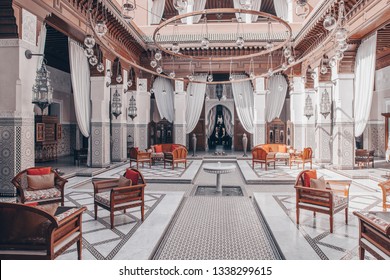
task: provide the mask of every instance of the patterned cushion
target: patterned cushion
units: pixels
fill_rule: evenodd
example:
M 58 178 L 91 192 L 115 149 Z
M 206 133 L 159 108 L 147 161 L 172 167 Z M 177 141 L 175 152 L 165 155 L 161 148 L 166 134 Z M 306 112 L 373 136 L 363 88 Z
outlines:
M 276 158 L 279 159 L 288 159 L 290 158 L 290 154 L 288 153 L 281 152 L 277 152 L 276 154 Z
M 110 192 L 103 192 L 95 194 L 95 199 L 96 201 L 108 206 L 110 206 Z
M 24 191 L 25 199 L 27 201 L 32 201 L 50 199 L 57 198 L 61 197 L 61 191 L 56 188 L 52 188 L 48 189 L 35 191 Z
M 346 204 L 348 204 L 348 197 L 339 196 L 337 195 L 333 195 L 333 200 L 334 208 L 338 208 Z
M 60 221 L 71 215 L 79 209 L 77 208 L 72 208 L 60 214 L 55 216 L 55 218 L 58 220 L 56 221 Z

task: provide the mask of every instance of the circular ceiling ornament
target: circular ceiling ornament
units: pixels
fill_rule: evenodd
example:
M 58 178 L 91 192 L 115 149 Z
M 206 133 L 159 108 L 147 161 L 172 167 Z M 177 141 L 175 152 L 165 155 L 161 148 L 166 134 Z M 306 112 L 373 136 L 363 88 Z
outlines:
M 156 48 L 165 53 L 175 57 L 197 61 L 220 61 L 243 60 L 261 56 L 282 48 L 288 44 L 289 44 L 292 38 L 292 30 L 290 26 L 287 22 L 280 18 L 271 14 L 259 11 L 251 10 L 227 8 L 220 9 L 208 9 L 201 11 L 197 11 L 178 15 L 167 20 L 158 25 L 153 34 L 153 40 Z M 163 34 L 164 28 L 168 27 L 171 23 L 175 24 L 185 18 L 201 15 L 207 18 L 208 15 L 220 14 L 219 13 L 235 15 L 237 13 L 255 15 L 268 20 L 273 24 L 280 24 L 285 27 L 286 31 L 283 31 L 286 35 L 283 41 L 277 42 L 271 40 L 267 38 L 268 43 L 272 41 L 272 45 L 267 46 L 255 53 L 247 54 L 236 56 L 211 56 L 206 54 L 202 56 L 193 55 L 189 55 L 178 52 L 172 50 L 172 45 L 175 44 L 181 45 L 179 41 L 164 42 L 160 41 L 162 36 L 159 34 Z M 207 49 L 210 48 L 213 43 L 208 36 L 210 34 L 200 34 L 200 39 L 198 43 L 200 49 L 205 49 L 203 43 L 207 38 Z M 245 43 L 251 42 L 251 38 L 245 38 Z M 234 42 L 232 42 L 236 47 L 236 40 L 240 38 L 235 38 Z M 198 25 L 205 24 L 207 28 L 207 20 L 206 23 L 198 23 Z M 256 43 L 260 43 L 257 39 Z M 217 40 L 216 43 L 220 43 Z

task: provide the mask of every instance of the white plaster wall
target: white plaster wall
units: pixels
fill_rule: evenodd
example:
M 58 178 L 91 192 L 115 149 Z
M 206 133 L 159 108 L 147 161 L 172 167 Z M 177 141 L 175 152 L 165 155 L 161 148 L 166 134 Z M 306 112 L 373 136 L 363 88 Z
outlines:
M 384 122 L 384 118 L 380 113 L 390 112 L 390 105 L 386 108 L 386 103 L 390 104 L 390 65 L 388 67 L 375 71 L 375 83 L 371 111 L 369 121 L 379 120 Z

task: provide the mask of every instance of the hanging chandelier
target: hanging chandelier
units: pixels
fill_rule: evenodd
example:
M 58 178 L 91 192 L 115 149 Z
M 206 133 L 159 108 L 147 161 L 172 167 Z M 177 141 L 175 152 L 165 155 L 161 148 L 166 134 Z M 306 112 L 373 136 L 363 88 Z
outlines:
M 220 101 L 223 96 L 223 85 L 221 84 L 217 84 L 216 87 L 216 95 L 219 101 Z
M 121 116 L 122 111 L 122 107 L 121 96 L 116 87 L 114 95 L 113 96 L 111 104 L 111 109 L 112 113 L 115 117 L 116 119 L 120 114 Z
M 128 114 L 129 117 L 133 120 L 137 115 L 136 99 L 135 99 L 133 95 L 132 95 L 129 101 Z
M 36 72 L 35 84 L 33 85 L 32 92 L 33 92 L 32 103 L 36 105 L 41 109 L 41 113 L 43 114 L 43 110 L 47 107 L 52 103 L 53 95 L 53 89 L 51 85 L 50 73 L 47 69 L 44 60 L 42 60 L 42 62 L 41 66 Z
M 314 115 L 314 111 L 312 103 L 312 100 L 310 96 L 308 94 L 305 101 L 304 112 L 304 114 L 307 118 L 308 119 Z
M 320 106 L 320 113 L 324 116 L 325 120 L 326 118 L 331 112 L 331 104 L 329 94 L 326 89 L 325 89 L 323 93 L 322 94 Z
M 121 11 L 123 19 L 128 22 L 132 21 L 133 20 L 135 16 L 136 2 L 135 0 L 134 1 L 126 0 L 126 1 L 122 6 L 122 11 Z

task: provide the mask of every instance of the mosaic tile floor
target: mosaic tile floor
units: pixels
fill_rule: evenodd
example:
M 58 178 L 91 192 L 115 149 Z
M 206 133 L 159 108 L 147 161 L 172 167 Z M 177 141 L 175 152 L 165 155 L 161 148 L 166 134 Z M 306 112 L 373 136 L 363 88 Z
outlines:
M 154 259 L 206 260 L 217 259 L 221 260 L 226 259 L 265 259 L 269 260 L 282 258 L 271 238 L 264 222 L 255 208 L 251 200 L 247 197 L 201 197 L 197 196 L 187 198 L 176 218 L 170 227 L 154 257 Z
M 87 210 L 83 215 L 83 259 L 93 259 L 108 260 L 113 259 L 140 226 L 141 226 L 140 207 L 127 209 L 126 213 L 116 211 L 114 220 L 115 224 L 114 230 L 110 228 L 110 223 L 109 212 L 99 207 L 98 214 L 98 219 L 94 221 L 94 210 L 93 193 L 73 191 L 65 195 L 65 206 L 86 206 Z M 145 222 L 151 213 L 165 196 L 164 194 L 151 194 L 145 193 Z M 74 245 L 57 259 L 75 259 L 76 249 Z
M 258 199 L 257 201 L 261 210 L 265 215 L 276 240 L 281 247 L 283 254 L 287 250 L 286 259 L 304 259 L 343 260 L 358 259 L 358 234 L 359 230 L 357 217 L 353 215 L 353 211 L 358 210 L 363 210 L 382 211 L 381 202 L 380 197 L 375 194 L 371 195 L 367 194 L 355 195 L 350 195 L 348 224 L 345 224 L 343 211 L 334 215 L 334 231 L 331 235 L 329 231 L 329 216 L 318 213 L 316 217 L 313 217 L 313 212 L 309 211 L 301 210 L 300 225 L 296 225 L 295 194 L 277 194 L 264 198 L 259 199 L 260 194 L 256 194 Z M 295 248 L 292 248 L 296 245 L 285 246 L 289 237 L 295 244 L 299 244 L 299 239 L 307 244 L 305 246 L 299 245 Z M 278 205 L 282 211 L 278 213 L 278 209 L 274 209 Z M 366 258 L 368 259 L 373 258 L 367 253 Z M 272 204 L 271 199 L 276 203 Z M 272 212 L 273 214 L 267 215 Z

